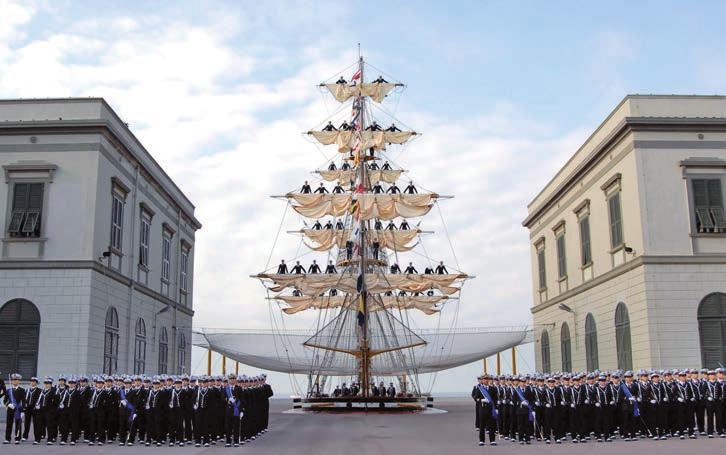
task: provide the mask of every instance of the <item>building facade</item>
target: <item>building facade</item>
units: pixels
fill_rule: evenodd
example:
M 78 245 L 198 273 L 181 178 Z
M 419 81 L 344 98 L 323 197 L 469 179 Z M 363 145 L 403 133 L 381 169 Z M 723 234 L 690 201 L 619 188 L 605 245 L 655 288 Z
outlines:
M 625 98 L 532 201 L 523 225 L 529 229 L 532 261 L 536 364 L 540 371 L 602 370 L 642 368 L 710 367 L 726 364 L 726 223 L 723 204 L 726 185 L 726 96 L 644 96 L 632 95 Z
M 4 230 L 0 245 L 0 372 L 18 371 L 24 376 L 66 373 L 143 373 L 147 374 L 189 372 L 190 366 L 193 307 L 194 237 L 201 225 L 194 215 L 194 206 L 103 99 L 0 100 L 0 164 L 4 172 L 4 182 L 0 183 L 0 225 Z

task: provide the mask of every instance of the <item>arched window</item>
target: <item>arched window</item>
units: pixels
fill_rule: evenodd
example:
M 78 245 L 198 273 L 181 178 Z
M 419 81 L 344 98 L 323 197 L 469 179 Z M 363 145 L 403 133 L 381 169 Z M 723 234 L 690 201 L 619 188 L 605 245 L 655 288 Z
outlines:
M 563 323 L 561 330 L 561 350 L 562 372 L 570 372 L 572 369 L 571 342 L 569 327 L 567 323 Z
M 162 327 L 160 332 L 159 341 L 159 353 L 158 374 L 167 374 L 168 356 L 168 337 L 166 328 Z
M 144 320 L 140 318 L 136 321 L 135 332 L 134 366 L 134 374 L 143 374 L 145 371 L 146 345 L 146 329 Z
M 179 336 L 177 359 L 177 374 L 182 374 L 186 373 L 186 339 L 184 333 L 180 333 Z
M 719 292 L 708 295 L 700 302 L 697 315 L 698 319 L 702 364 L 703 368 L 716 368 L 720 365 L 726 364 L 726 293 Z
M 542 367 L 542 371 L 546 373 L 550 372 L 551 368 L 550 359 L 550 353 L 549 336 L 547 331 L 543 331 L 541 338 L 541 349 Z
M 0 371 L 7 375 L 16 372 L 22 375 L 25 380 L 37 374 L 37 367 L 40 321 L 40 315 L 35 305 L 29 301 L 22 299 L 15 299 L 4 304 L 0 309 Z
M 117 373 L 118 363 L 119 324 L 119 322 L 117 313 L 114 307 L 109 307 L 106 312 L 105 323 L 104 352 L 104 361 L 103 372 L 110 375 Z
M 597 330 L 595 320 L 593 314 L 588 312 L 585 322 L 585 338 L 586 360 L 586 367 L 588 371 L 593 371 L 599 369 L 598 351 Z
M 616 306 L 615 317 L 615 331 L 616 337 L 617 365 L 618 369 L 625 370 L 632 370 L 632 353 L 630 327 L 629 315 L 626 305 L 621 302 Z

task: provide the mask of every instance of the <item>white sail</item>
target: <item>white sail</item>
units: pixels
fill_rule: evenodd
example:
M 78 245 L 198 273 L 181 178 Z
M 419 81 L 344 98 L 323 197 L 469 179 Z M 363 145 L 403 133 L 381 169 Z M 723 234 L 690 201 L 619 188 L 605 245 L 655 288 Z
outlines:
M 409 251 L 415 247 L 415 244 L 409 245 L 417 236 L 421 230 L 415 229 L 410 230 L 370 230 L 370 237 L 372 241 L 378 241 L 381 249 L 388 249 L 399 252 Z M 337 245 L 340 248 L 344 248 L 347 240 L 351 238 L 351 230 L 324 229 L 320 230 L 305 229 L 300 231 L 309 239 L 315 242 L 317 246 L 311 245 L 306 242 L 306 246 L 316 251 L 326 251 Z
M 379 294 L 399 290 L 416 293 L 424 293 L 429 290 L 435 289 L 440 291 L 443 295 L 452 295 L 459 291 L 459 287 L 451 286 L 469 277 L 465 274 L 399 274 L 377 273 L 365 275 L 365 282 L 366 290 L 372 294 Z M 297 288 L 305 295 L 318 295 L 332 288 L 344 292 L 357 293 L 357 276 L 350 273 L 337 273 L 335 274 L 258 274 L 257 278 L 269 280 L 276 285 L 270 288 L 273 292 L 280 292 L 287 288 Z
M 353 97 L 361 96 L 360 95 L 369 97 L 377 103 L 381 103 L 386 96 L 395 88 L 396 84 L 388 83 L 361 83 L 356 85 L 340 84 L 323 84 L 330 92 L 337 101 L 344 102 Z
M 411 218 L 423 216 L 430 211 L 434 199 L 438 197 L 437 193 L 417 194 L 374 194 L 370 193 L 356 194 L 330 194 L 314 193 L 310 194 L 296 193 L 288 193 L 287 197 L 293 199 L 298 205 L 293 205 L 293 209 L 300 214 L 308 218 L 318 219 L 327 216 L 340 216 L 347 212 L 352 211 L 361 219 L 368 220 L 376 218 L 384 220 L 390 220 L 398 217 Z M 354 197 L 357 203 L 357 207 L 352 207 Z
M 344 184 L 355 180 L 357 171 L 356 169 L 348 169 L 344 170 L 340 169 L 334 170 L 325 170 L 318 171 L 322 178 L 327 181 L 337 181 L 342 184 Z M 403 172 L 403 170 L 367 170 L 367 176 L 372 186 L 380 182 L 384 182 L 390 184 L 395 183 Z
M 405 310 L 414 309 L 419 310 L 429 315 L 437 313 L 439 310 L 435 308 L 436 304 L 448 298 L 447 296 L 382 296 L 371 299 L 369 306 L 369 311 L 380 311 L 386 309 L 394 309 Z M 282 310 L 287 314 L 293 314 L 310 309 L 328 309 L 351 305 L 355 305 L 355 300 L 346 295 L 328 296 L 299 296 L 279 295 L 274 298 L 283 302 L 290 306 Z
M 411 131 L 309 131 L 308 134 L 312 135 L 317 141 L 323 145 L 337 145 L 339 153 L 346 153 L 357 146 L 362 150 L 371 149 L 380 150 L 385 148 L 386 144 L 402 144 L 418 133 Z

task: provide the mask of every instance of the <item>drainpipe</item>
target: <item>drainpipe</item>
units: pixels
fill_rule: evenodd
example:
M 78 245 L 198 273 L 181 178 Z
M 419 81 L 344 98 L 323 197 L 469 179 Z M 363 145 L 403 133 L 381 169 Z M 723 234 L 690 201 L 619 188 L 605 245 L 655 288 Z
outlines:
M 135 286 L 135 282 L 133 274 L 133 268 L 135 264 L 136 226 L 137 195 L 138 191 L 138 181 L 139 167 L 137 164 L 135 167 L 132 201 L 131 236 L 131 251 L 129 256 L 128 271 L 128 275 L 130 282 L 128 290 L 127 321 L 127 344 L 126 367 L 124 371 L 131 372 L 132 352 L 136 346 L 133 342 L 131 325 L 132 323 L 132 313 L 133 298 Z
M 172 293 L 173 299 L 175 303 L 173 309 L 172 322 L 174 330 L 174 338 L 172 342 L 172 352 L 174 353 L 172 363 L 173 372 L 179 371 L 177 346 L 179 333 L 177 322 L 177 306 L 180 302 L 179 297 L 180 296 L 178 279 L 179 280 L 180 261 L 181 239 L 181 209 L 179 208 L 177 212 L 177 221 L 176 226 L 177 230 L 176 247 L 176 258 L 174 270 L 174 276 L 170 278 L 170 285 L 174 283 L 174 292 Z

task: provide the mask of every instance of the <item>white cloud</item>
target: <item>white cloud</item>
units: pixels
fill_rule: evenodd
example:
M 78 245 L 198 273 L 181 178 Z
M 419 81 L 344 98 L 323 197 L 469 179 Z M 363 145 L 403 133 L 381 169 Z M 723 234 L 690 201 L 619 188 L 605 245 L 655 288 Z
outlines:
M 0 97 L 104 96 L 196 205 L 204 227 L 197 235 L 195 279 L 196 326 L 270 328 L 269 311 L 263 288 L 248 276 L 264 268 L 285 204 L 267 197 L 297 188 L 334 151 L 318 151 L 300 133 L 321 121 L 335 104 L 320 97 L 315 85 L 356 59 L 354 53 L 327 45 L 309 44 L 295 56 L 275 45 L 255 40 L 254 33 L 269 20 L 234 16 L 204 24 L 176 20 L 168 23 L 157 17 L 93 19 L 27 42 L 15 42 L 0 30 L 0 55 L 8 48 L 0 74 Z M 391 153 L 419 187 L 457 196 L 441 204 L 445 227 L 435 208 L 422 225 L 438 233 L 424 239 L 428 254 L 453 268 L 456 261 L 442 232 L 447 228 L 462 270 L 478 276 L 467 285 L 458 318 L 461 326 L 486 326 L 531 323 L 529 247 L 525 230 L 519 226 L 526 204 L 585 135 L 580 131 L 560 135 L 551 125 L 528 118 L 520 107 L 503 102 L 466 120 L 441 118 L 432 106 L 430 112 L 407 112 L 404 100 L 398 116 L 425 134 L 402 153 Z M 32 11 L 11 3 L 11 19 L 4 15 L 4 28 L 20 34 L 32 17 Z M 298 238 L 282 233 L 271 261 L 293 257 L 300 246 Z M 316 321 L 314 313 L 286 319 L 288 327 L 303 327 Z M 282 231 L 300 228 L 301 219 L 290 210 Z M 411 322 L 422 327 L 432 322 L 416 315 Z M 421 256 L 406 254 L 400 261 L 412 260 L 423 265 Z M 447 311 L 442 327 L 450 325 L 455 311 Z M 250 40 L 249 46 L 235 43 L 241 33 Z M 280 71 L 275 78 L 259 78 L 256 74 Z M 305 257 L 305 264 L 314 257 L 324 262 L 324 254 Z M 272 59 L 260 57 L 268 50 Z

